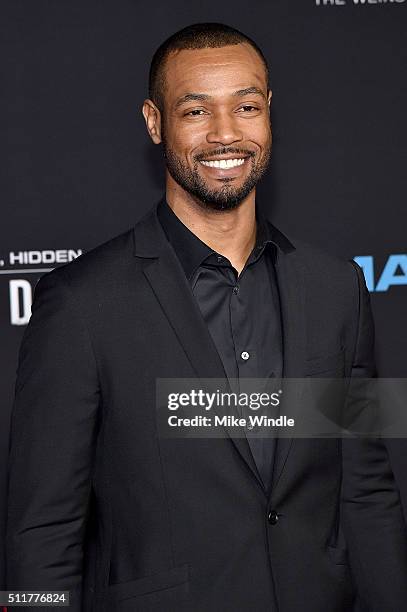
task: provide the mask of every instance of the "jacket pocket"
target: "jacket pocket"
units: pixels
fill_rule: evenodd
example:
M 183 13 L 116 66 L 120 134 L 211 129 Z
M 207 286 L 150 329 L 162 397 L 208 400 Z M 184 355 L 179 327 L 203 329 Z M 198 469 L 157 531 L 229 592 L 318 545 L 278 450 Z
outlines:
M 321 374 L 331 373 L 336 374 L 344 372 L 345 356 L 344 348 L 342 348 L 338 351 L 328 355 L 323 355 L 313 358 L 305 360 L 305 375 L 318 377 Z
M 189 580 L 189 564 L 184 565 L 172 568 L 168 570 L 145 576 L 135 580 L 113 584 L 108 586 L 108 596 L 111 601 L 118 601 L 150 593 L 167 589 L 187 583 Z

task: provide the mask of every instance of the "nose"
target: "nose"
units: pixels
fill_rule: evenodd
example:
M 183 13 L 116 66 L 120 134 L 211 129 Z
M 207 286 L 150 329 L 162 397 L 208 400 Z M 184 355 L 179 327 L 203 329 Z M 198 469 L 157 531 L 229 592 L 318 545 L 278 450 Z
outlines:
M 235 118 L 227 112 L 219 112 L 219 113 L 212 115 L 210 127 L 206 138 L 208 143 L 216 143 L 224 145 L 229 145 L 233 143 L 241 141 L 243 137 L 242 133 L 237 124 L 237 119 Z

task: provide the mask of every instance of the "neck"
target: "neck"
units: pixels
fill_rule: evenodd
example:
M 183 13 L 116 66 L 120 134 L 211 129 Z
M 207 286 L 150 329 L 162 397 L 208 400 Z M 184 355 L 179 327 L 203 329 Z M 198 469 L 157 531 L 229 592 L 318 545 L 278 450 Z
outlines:
M 169 205 L 182 223 L 200 239 L 212 249 L 226 257 L 239 274 L 242 270 L 255 244 L 256 236 L 255 197 L 255 189 L 245 198 L 237 208 L 224 211 L 213 210 L 205 208 L 194 198 L 175 183 L 170 186 L 167 180 L 166 198 Z

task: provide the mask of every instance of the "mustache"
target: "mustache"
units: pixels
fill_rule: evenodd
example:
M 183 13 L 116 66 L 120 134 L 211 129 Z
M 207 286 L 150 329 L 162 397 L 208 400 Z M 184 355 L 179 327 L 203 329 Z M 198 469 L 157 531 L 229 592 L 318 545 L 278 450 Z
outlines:
M 245 149 L 233 147 L 221 147 L 208 152 L 196 154 L 194 157 L 194 160 L 199 161 L 204 161 L 207 159 L 215 156 L 219 156 L 231 154 L 236 154 L 246 156 L 255 157 L 255 152 Z

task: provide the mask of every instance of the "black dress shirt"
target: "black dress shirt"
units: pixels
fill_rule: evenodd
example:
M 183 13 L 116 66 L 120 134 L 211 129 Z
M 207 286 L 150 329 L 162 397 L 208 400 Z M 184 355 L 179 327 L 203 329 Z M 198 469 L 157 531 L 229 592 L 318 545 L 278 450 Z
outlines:
M 282 377 L 282 346 L 280 312 L 277 285 L 274 268 L 275 254 L 278 247 L 271 237 L 269 225 L 256 206 L 256 243 L 240 274 L 226 257 L 214 251 L 185 226 L 163 198 L 158 207 L 158 218 L 169 241 L 179 259 L 221 359 L 228 379 Z M 270 438 L 256 438 L 247 436 L 253 456 L 265 487 L 269 487 L 272 471 L 272 463 L 274 452 L 274 440 Z

